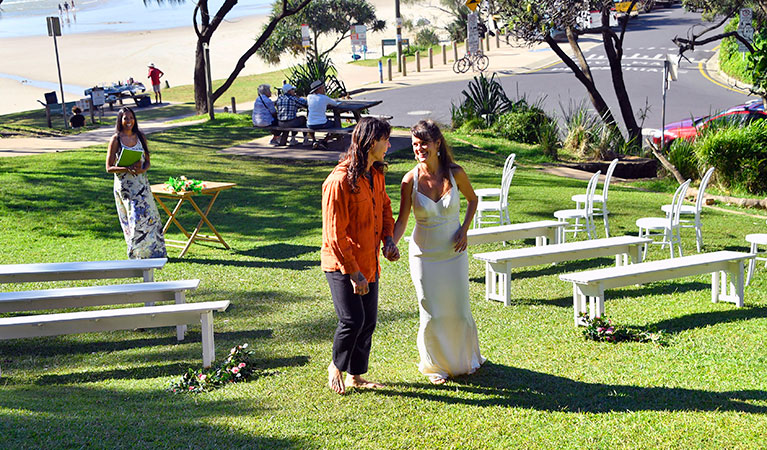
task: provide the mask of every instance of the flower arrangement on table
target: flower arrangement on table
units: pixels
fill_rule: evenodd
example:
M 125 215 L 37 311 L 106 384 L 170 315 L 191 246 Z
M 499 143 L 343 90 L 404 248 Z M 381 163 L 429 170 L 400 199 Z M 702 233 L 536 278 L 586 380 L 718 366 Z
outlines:
M 199 180 L 189 179 L 183 175 L 177 178 L 170 177 L 165 184 L 167 190 L 173 193 L 194 192 L 201 192 L 204 187 L 205 189 L 205 184 Z
M 608 342 L 615 343 L 624 341 L 643 342 L 650 342 L 662 346 L 667 345 L 667 334 L 652 328 L 631 327 L 616 325 L 607 317 L 598 317 L 590 320 L 584 313 L 581 317 L 586 326 L 582 331 L 584 336 L 587 340 L 591 340 L 599 342 Z
M 175 393 L 181 393 L 185 392 L 200 393 L 216 389 L 230 383 L 243 382 L 247 381 L 255 375 L 255 366 L 251 359 L 254 352 L 247 349 L 248 343 L 231 348 L 228 357 L 221 364 L 216 367 L 206 368 L 199 370 L 195 370 L 191 368 L 178 381 L 171 383 L 169 390 Z

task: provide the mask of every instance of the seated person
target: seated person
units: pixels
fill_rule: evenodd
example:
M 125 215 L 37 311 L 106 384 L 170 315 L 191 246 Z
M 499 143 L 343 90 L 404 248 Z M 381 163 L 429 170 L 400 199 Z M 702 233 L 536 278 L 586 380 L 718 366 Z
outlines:
M 306 127 L 306 117 L 296 117 L 299 107 L 307 108 L 307 100 L 296 96 L 296 88 L 286 82 L 282 88 L 282 95 L 279 96 L 276 102 L 278 125 L 281 127 Z M 287 141 L 288 132 L 284 132 L 280 141 L 279 145 L 285 145 Z M 299 143 L 295 138 L 298 132 L 293 132 L 290 145 L 295 145 Z
M 70 118 L 69 121 L 72 128 L 79 128 L 85 126 L 85 118 L 82 114 L 82 110 L 76 106 L 71 109 L 73 114 Z
M 273 101 L 271 99 L 271 94 L 270 85 L 266 84 L 262 84 L 257 88 L 258 96 L 253 105 L 252 120 L 254 127 L 263 127 L 276 126 L 278 122 L 277 119 L 277 111 Z M 275 145 L 279 143 L 281 133 L 278 131 L 274 131 L 270 144 Z
M 317 130 L 331 128 L 335 128 L 335 122 L 327 118 L 326 111 L 328 105 L 333 106 L 339 105 L 337 101 L 325 95 L 326 90 L 323 81 L 317 80 L 311 83 L 310 89 L 310 93 L 307 97 L 308 109 L 307 124 L 309 128 Z

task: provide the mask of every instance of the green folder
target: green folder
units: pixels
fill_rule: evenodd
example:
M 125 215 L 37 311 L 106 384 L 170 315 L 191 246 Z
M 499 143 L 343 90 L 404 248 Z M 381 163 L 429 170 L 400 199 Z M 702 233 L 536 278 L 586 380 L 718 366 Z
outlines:
M 118 156 L 118 160 L 116 165 L 120 167 L 126 167 L 130 166 L 140 160 L 143 154 L 143 151 L 130 149 L 123 147 L 121 152 Z

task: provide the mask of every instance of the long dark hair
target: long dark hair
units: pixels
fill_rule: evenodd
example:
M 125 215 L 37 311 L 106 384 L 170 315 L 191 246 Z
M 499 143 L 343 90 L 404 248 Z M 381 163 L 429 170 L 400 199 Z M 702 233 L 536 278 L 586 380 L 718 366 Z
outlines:
M 123 117 L 126 112 L 130 112 L 134 119 L 134 123 L 132 128 L 132 132 L 136 134 L 138 138 L 141 142 L 143 148 L 146 153 L 149 153 L 149 151 L 144 133 L 139 130 L 138 123 L 136 116 L 134 112 L 130 107 L 124 106 L 118 112 L 117 116 L 117 120 L 115 128 L 115 132 L 119 137 L 119 133 L 123 131 L 122 122 Z
M 439 142 L 438 155 L 440 169 L 446 171 L 457 166 L 454 159 L 451 148 L 448 145 L 438 125 L 431 120 L 421 120 L 410 129 L 412 135 L 421 140 L 426 142 L 435 143 Z
M 364 174 L 367 164 L 368 152 L 376 141 L 389 138 L 391 133 L 391 127 L 388 122 L 380 119 L 369 117 L 365 117 L 359 121 L 351 135 L 351 144 L 348 149 L 341 157 L 341 161 L 348 161 L 348 166 L 346 178 L 351 187 L 353 192 L 357 192 L 359 178 Z M 385 163 L 377 163 L 373 166 L 378 170 L 383 170 Z

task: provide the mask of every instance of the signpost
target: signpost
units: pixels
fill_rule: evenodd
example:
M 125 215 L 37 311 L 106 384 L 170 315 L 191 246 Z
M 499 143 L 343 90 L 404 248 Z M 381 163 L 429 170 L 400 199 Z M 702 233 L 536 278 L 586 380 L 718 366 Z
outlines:
M 468 13 L 467 20 L 467 44 L 466 49 L 468 54 L 472 55 L 477 53 L 479 50 L 480 41 L 479 43 L 478 15 L 476 12 Z
M 481 2 L 480 0 L 465 0 L 465 4 L 472 12 L 476 11 Z
M 749 8 L 741 8 L 739 14 L 739 23 L 737 33 L 750 43 L 753 43 L 754 29 L 752 24 L 753 18 L 753 11 Z M 749 51 L 745 44 L 738 39 L 739 52 L 744 53 Z
M 661 122 L 662 120 L 661 129 L 661 145 L 659 151 L 662 152 L 665 146 L 665 121 L 666 99 L 666 93 L 670 84 L 670 81 L 676 81 L 678 77 L 678 62 L 674 61 L 674 56 L 668 53 L 664 62 L 663 78 L 662 95 L 662 107 Z
M 362 53 L 366 55 L 366 25 L 352 25 L 351 28 L 351 39 L 352 51 L 355 55 L 358 47 Z
M 301 27 L 302 45 L 305 49 L 310 47 L 311 45 L 311 39 L 309 26 L 305 24 L 302 24 Z
M 63 85 L 60 67 L 59 57 L 56 37 L 61 35 L 61 29 L 59 17 L 50 16 L 46 18 L 48 35 L 53 37 L 55 50 L 58 74 L 61 96 L 62 115 L 64 120 L 64 128 L 68 128 L 67 114 L 65 104 Z

